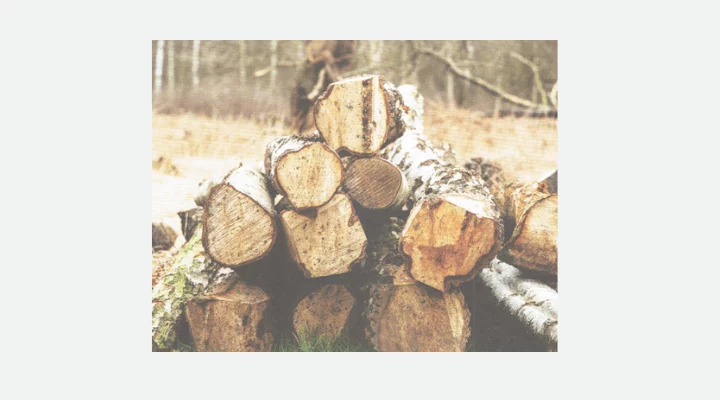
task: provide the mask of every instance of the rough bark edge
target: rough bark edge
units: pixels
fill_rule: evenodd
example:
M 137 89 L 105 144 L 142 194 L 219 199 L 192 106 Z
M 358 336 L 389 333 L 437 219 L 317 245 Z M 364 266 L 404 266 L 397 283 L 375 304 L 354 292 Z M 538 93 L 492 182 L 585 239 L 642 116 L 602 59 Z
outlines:
M 462 315 L 462 326 L 460 328 L 459 336 L 453 336 L 458 339 L 460 347 L 459 351 L 464 352 L 467 348 L 467 346 L 470 341 L 471 333 L 471 314 L 464 295 L 459 288 L 443 294 L 443 296 L 448 314 L 448 318 L 451 315 L 449 302 L 453 300 L 448 297 L 451 296 L 456 299 Z M 454 331 L 451 319 L 450 321 L 451 331 L 452 329 L 454 334 Z
M 227 264 L 212 260 L 218 264 L 225 267 L 234 268 L 244 266 L 259 261 L 271 252 L 277 240 L 278 231 L 277 220 L 277 212 L 273 206 L 269 210 L 250 196 L 238 190 L 232 185 L 227 182 L 227 178 L 231 176 L 234 171 L 243 167 L 242 163 L 237 167 L 226 174 L 222 181 L 211 189 L 210 193 L 207 198 L 208 199 L 214 196 L 215 192 L 219 189 L 221 185 L 226 184 L 230 186 L 234 190 L 255 202 L 260 207 L 270 214 L 273 226 L 273 235 L 272 240 L 266 252 L 262 254 L 254 259 L 238 264 Z M 208 207 L 203 207 L 202 228 L 202 244 L 208 257 L 212 258 L 207 251 L 208 246 L 207 241 L 207 233 L 205 228 L 207 225 L 208 211 Z M 265 184 L 267 187 L 267 177 L 259 168 L 258 170 L 265 179 Z M 271 193 L 271 202 L 273 197 Z
M 367 305 L 362 315 L 366 322 L 365 333 L 366 340 L 376 351 L 379 349 L 378 334 L 382 317 L 387 307 L 388 303 L 394 292 L 394 286 L 391 284 L 378 284 L 371 287 Z
M 480 278 L 485 285 L 490 288 L 493 295 L 503 308 L 516 317 L 526 326 L 531 333 L 542 338 L 552 346 L 557 347 L 558 337 L 558 321 L 556 304 L 557 298 L 557 292 L 548 286 L 538 281 L 525 278 L 517 268 L 496 259 L 491 262 L 489 267 L 480 273 Z

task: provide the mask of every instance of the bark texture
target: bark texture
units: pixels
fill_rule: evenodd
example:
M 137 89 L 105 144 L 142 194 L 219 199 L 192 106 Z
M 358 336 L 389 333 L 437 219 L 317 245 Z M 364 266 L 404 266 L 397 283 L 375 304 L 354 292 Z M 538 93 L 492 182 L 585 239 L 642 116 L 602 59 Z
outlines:
M 401 95 L 394 86 L 378 75 L 365 75 L 349 78 L 329 85 L 314 107 L 315 124 L 318 130 L 330 147 L 337 151 L 345 150 L 356 155 L 373 155 L 386 145 L 404 134 L 405 127 L 402 117 L 403 104 Z
M 322 142 L 322 138 L 318 134 L 310 137 L 287 136 L 278 138 L 269 143 L 265 155 L 265 170 L 276 192 L 286 198 L 296 209 L 304 209 L 318 207 L 328 202 L 339 188 L 343 179 L 344 170 L 343 165 L 339 157 L 329 146 Z
M 152 331 L 153 345 L 159 350 L 172 350 L 177 344 L 177 325 L 182 316 L 187 301 L 191 299 L 201 299 L 227 290 L 239 278 L 234 270 L 219 265 L 206 256 L 202 244 L 202 230 L 201 226 L 176 255 L 170 270 L 160 277 L 152 293 Z
M 210 351 L 233 352 L 262 351 L 271 351 L 274 342 L 270 303 L 270 297 L 260 288 L 238 282 L 224 293 L 209 296 L 209 299 L 191 299 L 187 304 L 187 319 L 196 350 L 202 352 Z
M 335 339 L 349 332 L 356 318 L 354 311 L 357 301 L 345 285 L 338 284 L 325 285 L 314 291 L 301 300 L 296 307 L 293 316 L 293 328 L 297 335 L 311 334 Z
M 545 339 L 548 343 L 557 347 L 558 335 L 557 291 L 538 281 L 524 277 L 522 272 L 512 266 L 495 259 L 491 262 L 489 267 L 480 272 L 480 278 L 491 290 L 498 302 L 504 306 L 506 310 L 519 319 L 532 333 Z
M 270 194 L 265 176 L 254 166 L 241 166 L 231 172 L 217 185 L 213 188 L 206 202 L 203 219 L 203 243 L 208 255 L 220 264 L 228 266 L 240 266 L 259 260 L 269 252 L 276 238 L 275 212 L 273 200 Z
M 316 209 L 307 211 L 303 213 L 296 210 L 289 209 L 281 211 L 280 219 L 286 239 L 290 258 L 295 262 L 308 278 L 313 278 L 341 274 L 349 272 L 354 264 L 364 259 L 367 240 L 360 221 L 348 196 L 343 193 L 338 193 L 326 204 Z
M 349 196 L 362 207 L 373 210 L 384 209 L 392 210 L 402 208 L 407 201 L 410 193 L 406 178 L 397 166 L 378 156 L 354 158 L 347 165 L 345 178 L 342 186 Z
M 538 182 L 523 183 L 507 181 L 503 174 L 502 169 L 493 162 L 479 158 L 474 158 L 465 166 L 479 172 L 487 181 L 506 223 L 512 230 L 498 255 L 499 259 L 514 266 L 556 276 L 557 270 L 558 197 L 557 192 L 557 172 L 550 174 Z
M 477 172 L 449 164 L 444 160 L 445 154 L 437 149 L 425 138 L 415 133 L 408 133 L 384 149 L 381 155 L 400 168 L 405 175 L 411 188 L 411 201 L 415 202 L 401 236 L 400 249 L 408 257 L 409 271 L 415 279 L 441 291 L 448 291 L 450 287 L 472 279 L 498 252 L 502 243 L 503 227 L 500 215 L 485 183 Z

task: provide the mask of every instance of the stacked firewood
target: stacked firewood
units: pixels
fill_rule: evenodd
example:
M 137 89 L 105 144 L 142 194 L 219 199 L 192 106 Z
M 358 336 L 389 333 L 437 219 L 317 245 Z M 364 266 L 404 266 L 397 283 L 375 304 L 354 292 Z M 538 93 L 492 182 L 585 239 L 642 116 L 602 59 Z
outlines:
M 396 87 L 379 76 L 359 76 L 332 83 L 313 106 L 316 131 L 311 134 L 280 137 L 268 143 L 263 164 L 243 163 L 219 180 L 202 183 L 195 201 L 200 208 L 180 213 L 187 242 L 153 290 L 153 349 L 172 350 L 184 322 L 198 351 L 268 351 L 284 328 L 298 334 L 310 332 L 335 338 L 343 334 L 356 335 L 378 351 L 466 351 L 471 331 L 471 314 L 459 285 L 474 280 L 478 274 L 500 260 L 543 276 L 556 276 L 557 183 L 550 178 L 536 184 L 507 182 L 499 168 L 490 161 L 475 159 L 464 166 L 457 165 L 453 151 L 446 145 L 432 143 L 422 132 L 423 99 L 412 85 Z M 556 343 L 556 315 L 537 327 L 537 317 L 527 325 Z M 501 281 L 507 286 L 527 277 L 519 273 L 504 279 L 477 279 L 481 282 Z M 500 304 L 508 296 L 524 298 L 516 292 L 497 289 Z M 506 308 L 522 320 L 526 307 Z

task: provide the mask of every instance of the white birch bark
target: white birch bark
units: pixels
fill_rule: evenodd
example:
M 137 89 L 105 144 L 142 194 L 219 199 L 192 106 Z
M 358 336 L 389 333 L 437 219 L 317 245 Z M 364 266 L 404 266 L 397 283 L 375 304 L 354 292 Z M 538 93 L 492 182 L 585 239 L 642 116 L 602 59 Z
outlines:
M 167 56 L 168 68 L 167 76 L 168 80 L 168 89 L 170 93 L 174 92 L 175 88 L 175 41 L 168 41 L 168 52 Z
M 157 95 L 162 92 L 163 66 L 164 56 L 164 40 L 158 40 L 157 43 L 155 62 L 155 82 L 154 93 Z
M 510 265 L 494 259 L 487 268 L 481 271 L 480 278 L 491 290 L 494 296 L 505 309 L 520 320 L 533 333 L 545 339 L 551 344 L 557 345 L 558 333 L 557 291 L 546 285 L 536 280 L 525 278 L 518 269 Z
M 199 84 L 199 60 L 200 44 L 200 40 L 193 40 L 192 64 L 192 79 L 193 87 L 197 87 Z

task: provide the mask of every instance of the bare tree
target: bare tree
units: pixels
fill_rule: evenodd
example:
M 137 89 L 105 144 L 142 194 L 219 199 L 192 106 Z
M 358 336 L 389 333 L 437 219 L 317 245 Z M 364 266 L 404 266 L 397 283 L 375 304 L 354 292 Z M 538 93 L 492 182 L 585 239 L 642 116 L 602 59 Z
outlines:
M 247 72 L 247 68 L 246 57 L 247 59 L 246 50 L 246 45 L 245 41 L 241 40 L 239 42 L 239 51 L 240 55 L 239 64 L 240 84 L 244 86 L 246 83 Z
M 270 43 L 270 65 L 271 69 L 270 74 L 270 90 L 274 92 L 276 84 L 277 76 L 277 62 L 278 44 L 277 40 L 272 40 Z
M 164 40 L 158 40 L 155 58 L 155 82 L 154 93 L 157 95 L 162 92 L 163 66 L 164 54 Z
M 192 79 L 193 87 L 197 87 L 199 84 L 199 60 L 200 44 L 200 40 L 193 40 L 192 64 Z
M 454 88 L 455 84 L 454 80 L 454 76 L 449 67 L 447 71 L 446 82 L 446 97 L 447 105 L 451 107 L 456 107 L 455 98 L 455 92 Z M 453 41 L 446 41 L 444 47 L 444 52 L 446 57 L 451 57 L 453 50 Z
M 175 89 L 175 41 L 168 41 L 168 55 L 167 53 L 168 69 L 167 75 L 168 81 L 168 90 L 172 93 Z

